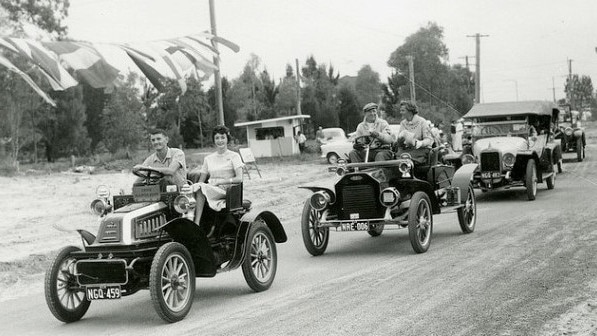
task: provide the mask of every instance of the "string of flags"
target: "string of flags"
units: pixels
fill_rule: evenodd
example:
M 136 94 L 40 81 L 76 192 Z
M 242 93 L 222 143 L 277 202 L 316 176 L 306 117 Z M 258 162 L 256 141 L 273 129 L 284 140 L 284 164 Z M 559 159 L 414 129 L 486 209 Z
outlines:
M 10 53 L 22 57 L 39 70 L 54 91 L 62 91 L 83 82 L 95 88 L 110 88 L 115 85 L 121 72 L 120 65 L 108 61 L 106 49 L 118 50 L 127 57 L 158 91 L 164 92 L 166 79 L 174 79 L 179 83 L 182 93 L 186 92 L 186 79 L 191 76 L 201 80 L 209 78 L 217 68 L 212 59 L 219 56 L 218 49 L 213 46 L 216 42 L 236 52 L 240 50 L 239 46 L 223 38 L 204 31 L 203 33 L 170 39 L 142 43 L 101 45 L 82 41 L 58 41 L 46 42 L 27 39 L 0 36 L 0 65 L 19 75 L 28 84 L 48 103 L 55 106 L 55 102 L 34 82 L 25 69 L 20 69 L 4 55 Z

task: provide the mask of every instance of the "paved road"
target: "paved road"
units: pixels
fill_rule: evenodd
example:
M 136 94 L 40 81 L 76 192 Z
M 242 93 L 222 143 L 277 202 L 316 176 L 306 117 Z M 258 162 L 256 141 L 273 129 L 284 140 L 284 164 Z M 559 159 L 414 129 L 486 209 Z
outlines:
M 27 296 L 1 303 L 0 323 L 6 335 L 158 335 L 162 334 L 225 335 L 348 335 L 560 335 L 586 324 L 586 317 L 573 313 L 585 304 L 584 314 L 597 315 L 596 307 L 586 303 L 597 298 L 597 221 L 595 217 L 595 195 L 597 191 L 597 147 L 595 138 L 590 137 L 586 161 L 575 163 L 572 154 L 566 154 L 563 174 L 558 175 L 555 190 L 547 190 L 545 184 L 540 184 L 536 201 L 528 202 L 522 189 L 478 194 L 478 219 L 476 232 L 464 236 L 460 231 L 455 214 L 437 215 L 430 251 L 417 255 L 412 251 L 406 230 L 385 231 L 381 237 L 372 238 L 365 233 L 332 233 L 328 249 L 322 257 L 311 257 L 304 248 L 300 236 L 298 215 L 285 219 L 290 242 L 278 246 L 279 262 L 278 274 L 271 290 L 257 294 L 250 291 L 239 270 L 208 279 L 198 279 L 194 305 L 186 319 L 176 324 L 164 324 L 153 311 L 148 291 L 144 291 L 116 302 L 94 302 L 83 320 L 67 325 L 56 321 L 46 307 L 40 280 L 38 290 Z M 291 190 L 285 197 L 292 204 L 274 206 L 299 207 L 307 192 Z

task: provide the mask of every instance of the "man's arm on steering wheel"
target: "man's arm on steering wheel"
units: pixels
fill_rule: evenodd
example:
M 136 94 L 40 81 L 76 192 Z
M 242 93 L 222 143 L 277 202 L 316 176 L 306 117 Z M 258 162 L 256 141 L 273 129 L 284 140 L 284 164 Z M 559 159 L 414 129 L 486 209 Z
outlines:
M 394 142 L 396 140 L 392 134 L 391 130 L 388 123 L 385 121 L 382 125 L 382 130 L 381 132 L 373 131 L 371 133 L 372 136 L 382 142 L 382 144 L 390 144 Z

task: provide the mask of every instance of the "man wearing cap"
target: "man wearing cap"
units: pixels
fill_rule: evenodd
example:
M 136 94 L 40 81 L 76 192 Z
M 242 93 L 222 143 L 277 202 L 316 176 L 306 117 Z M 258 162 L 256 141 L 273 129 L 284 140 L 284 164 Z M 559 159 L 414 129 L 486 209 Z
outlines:
M 427 158 L 434 141 L 433 135 L 426 119 L 418 116 L 418 111 L 416 105 L 407 101 L 400 102 L 400 113 L 404 119 L 400 122 L 400 132 L 398 136 L 398 155 L 406 152 L 410 154 L 415 163 L 423 164 L 427 162 Z
M 393 158 L 393 154 L 390 149 L 391 145 L 395 140 L 392 134 L 388 122 L 378 117 L 378 105 L 374 103 L 368 103 L 363 107 L 364 119 L 357 127 L 356 131 L 352 138 L 355 139 L 362 136 L 369 136 L 380 143 L 379 147 L 375 149 L 370 149 L 369 154 L 368 161 L 378 161 L 389 160 Z M 349 154 L 349 158 L 351 162 L 364 162 L 366 153 L 364 149 L 359 148 L 357 143 L 355 147 Z

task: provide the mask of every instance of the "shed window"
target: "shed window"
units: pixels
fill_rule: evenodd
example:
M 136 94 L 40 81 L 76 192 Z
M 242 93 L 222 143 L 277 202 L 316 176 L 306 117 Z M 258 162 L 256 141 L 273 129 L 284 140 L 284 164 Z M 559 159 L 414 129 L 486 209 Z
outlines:
M 280 137 L 284 137 L 284 128 L 282 127 L 267 127 L 265 128 L 257 128 L 256 131 L 256 139 L 259 140 L 267 140 L 276 139 Z

